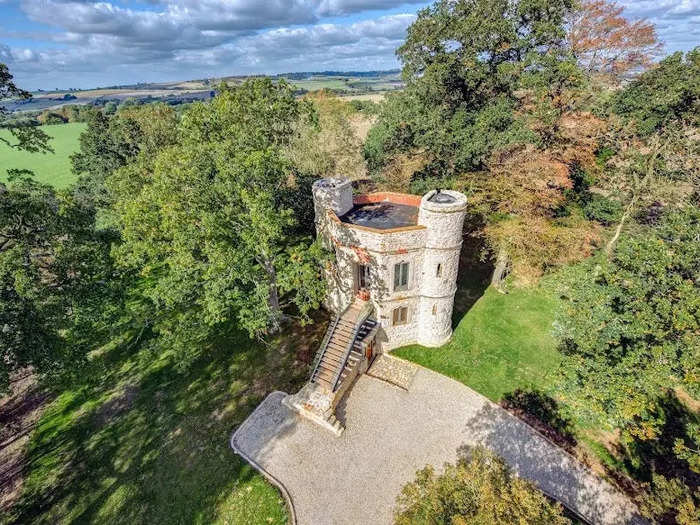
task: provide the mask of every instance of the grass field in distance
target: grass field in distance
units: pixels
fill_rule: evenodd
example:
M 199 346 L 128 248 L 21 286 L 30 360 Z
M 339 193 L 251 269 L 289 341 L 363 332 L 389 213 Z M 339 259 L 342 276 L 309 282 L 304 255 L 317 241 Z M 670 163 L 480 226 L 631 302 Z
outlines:
M 10 148 L 3 143 L 0 143 L 0 182 L 7 182 L 7 169 L 29 169 L 34 171 L 36 181 L 50 184 L 55 187 L 60 189 L 68 186 L 76 180 L 71 171 L 70 155 L 78 149 L 79 145 L 78 138 L 86 126 L 83 122 L 42 126 L 42 130 L 52 137 L 50 144 L 54 149 L 55 153 L 31 153 Z M 9 138 L 9 132 L 0 129 L 0 136 Z

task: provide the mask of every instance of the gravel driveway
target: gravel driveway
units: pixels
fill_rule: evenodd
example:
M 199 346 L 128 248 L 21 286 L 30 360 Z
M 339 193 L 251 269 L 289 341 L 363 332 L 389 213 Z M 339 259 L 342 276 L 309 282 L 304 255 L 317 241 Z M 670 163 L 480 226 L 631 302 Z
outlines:
M 416 471 L 428 464 L 439 466 L 446 462 L 455 462 L 459 448 L 482 444 L 498 453 L 523 477 L 533 480 L 542 490 L 556 498 L 594 524 L 644 523 L 634 515 L 635 507 L 607 483 L 593 475 L 568 454 L 542 437 L 526 425 L 466 386 L 427 369 L 419 368 L 408 391 L 366 375 L 361 376 L 337 411 L 338 418 L 347 428 L 340 438 L 301 418 L 280 403 L 285 393 L 273 392 L 249 417 L 232 436 L 232 447 L 288 492 L 298 525 L 390 525 L 396 497 L 404 483 L 413 479 Z

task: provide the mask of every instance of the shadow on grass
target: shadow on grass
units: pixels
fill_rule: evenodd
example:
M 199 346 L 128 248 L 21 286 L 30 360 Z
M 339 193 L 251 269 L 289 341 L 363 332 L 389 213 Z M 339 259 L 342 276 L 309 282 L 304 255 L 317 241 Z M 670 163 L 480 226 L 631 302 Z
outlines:
M 474 233 L 481 227 L 477 224 L 469 221 L 469 217 L 465 225 L 465 232 L 469 232 L 463 236 L 463 243 L 460 255 L 457 291 L 455 295 L 452 319 L 452 328 L 456 328 L 462 319 L 488 288 L 494 267 L 492 261 L 483 259 L 482 254 L 486 252 L 483 239 Z
M 289 335 L 263 346 L 232 330 L 224 330 L 190 367 L 182 371 L 173 353 L 154 354 L 144 350 L 129 350 L 126 344 L 118 345 L 104 356 L 104 374 L 92 384 L 62 393 L 41 418 L 30 443 L 27 472 L 23 493 L 7 522 L 18 523 L 96 522 L 101 523 L 212 523 L 219 519 L 232 523 L 286 523 L 286 513 L 279 494 L 228 448 L 230 434 L 271 390 L 296 390 L 306 378 L 305 345 L 315 348 L 322 336 L 324 326 L 304 327 L 290 326 Z
M 571 420 L 562 414 L 557 401 L 540 391 L 517 389 L 515 391 L 505 394 L 500 402 L 501 406 L 537 430 L 559 446 L 571 451 L 577 443 L 573 433 L 573 424 Z

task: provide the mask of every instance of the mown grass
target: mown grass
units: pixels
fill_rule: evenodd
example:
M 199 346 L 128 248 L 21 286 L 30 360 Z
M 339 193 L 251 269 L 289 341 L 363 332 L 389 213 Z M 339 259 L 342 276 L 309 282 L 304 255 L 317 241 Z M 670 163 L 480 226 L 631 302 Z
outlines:
M 503 395 L 519 389 L 538 390 L 548 386 L 560 359 L 552 332 L 552 323 L 558 304 L 557 297 L 542 288 L 526 289 L 514 289 L 503 295 L 490 286 L 458 322 L 452 340 L 440 348 L 427 348 L 419 346 L 409 346 L 394 351 L 397 355 L 449 376 L 467 385 L 495 401 L 499 401 Z
M 230 435 L 269 392 L 278 389 L 294 392 L 306 379 L 308 352 L 319 343 L 324 325 L 322 321 L 308 329 L 293 328 L 267 346 L 252 342 L 244 335 L 226 333 L 186 371 L 179 371 L 177 357 L 168 351 L 156 356 L 145 350 L 135 352 L 122 343 L 106 351 L 99 371 L 89 385 L 65 391 L 48 407 L 33 434 L 27 454 L 27 469 L 22 495 L 3 523 L 172 523 L 283 524 L 288 520 L 281 495 L 228 447 Z
M 5 182 L 7 178 L 7 169 L 29 169 L 33 171 L 37 181 L 49 184 L 59 189 L 67 187 L 76 180 L 71 170 L 70 155 L 79 149 L 78 138 L 86 126 L 83 122 L 42 126 L 42 130 L 52 137 L 50 143 L 55 153 L 31 153 L 13 149 L 0 142 L 0 181 Z M 10 138 L 8 130 L 0 130 L 0 137 Z

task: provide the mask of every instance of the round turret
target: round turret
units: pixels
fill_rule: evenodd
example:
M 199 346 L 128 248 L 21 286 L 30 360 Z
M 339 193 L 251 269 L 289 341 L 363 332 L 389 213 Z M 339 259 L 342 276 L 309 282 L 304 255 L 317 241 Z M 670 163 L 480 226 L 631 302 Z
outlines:
M 439 346 L 448 340 L 452 332 L 452 308 L 457 285 L 457 278 L 467 200 L 464 194 L 450 190 L 434 190 L 422 197 L 417 223 L 427 228 L 421 283 L 420 319 L 418 342 L 425 346 Z
M 462 229 L 466 210 L 467 200 L 465 195 L 459 192 L 451 190 L 434 190 L 423 196 L 420 206 L 418 224 L 426 226 L 428 230 L 427 247 L 446 248 L 456 247 L 462 243 Z

